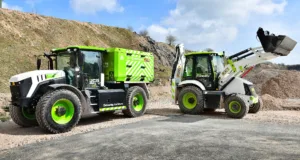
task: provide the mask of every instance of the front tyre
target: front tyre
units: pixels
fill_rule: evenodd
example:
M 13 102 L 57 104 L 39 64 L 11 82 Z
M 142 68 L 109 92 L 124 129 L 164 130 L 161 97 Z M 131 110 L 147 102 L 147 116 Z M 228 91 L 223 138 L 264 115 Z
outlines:
M 204 109 L 204 104 L 203 91 L 198 88 L 194 86 L 188 86 L 186 87 L 185 87 L 180 91 L 178 100 L 180 109 L 182 113 L 187 114 L 200 114 Z
M 39 124 L 41 128 L 52 133 L 61 133 L 70 131 L 73 128 L 77 125 L 80 119 L 81 115 L 81 103 L 77 95 L 72 92 L 68 90 L 62 89 L 57 90 L 51 91 L 45 94 L 39 101 L 36 108 L 36 117 Z
M 249 110 L 249 106 L 247 106 L 242 98 L 238 96 L 229 96 L 225 101 L 225 111 L 229 117 L 234 118 L 240 119 L 244 117 L 248 112 Z
M 29 127 L 36 126 L 38 125 L 37 121 L 35 117 L 35 110 L 32 108 L 23 107 L 19 107 L 11 105 L 9 108 L 9 110 L 12 120 L 18 125 L 24 127 Z
M 143 88 L 142 88 L 138 86 L 133 86 L 128 89 L 126 96 L 126 110 L 123 110 L 124 115 L 128 116 L 129 117 L 138 117 L 144 115 L 145 111 L 146 113 L 147 98 L 146 93 Z
M 258 103 L 251 105 L 249 109 L 249 113 L 254 113 L 252 114 L 258 113 L 263 106 L 263 103 L 261 98 L 259 96 Z

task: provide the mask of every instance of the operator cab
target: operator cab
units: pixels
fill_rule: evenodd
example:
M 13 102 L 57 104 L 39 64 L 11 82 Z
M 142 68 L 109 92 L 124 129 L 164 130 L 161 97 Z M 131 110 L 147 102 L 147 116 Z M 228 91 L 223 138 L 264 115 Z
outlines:
M 45 54 L 49 59 L 49 63 L 48 68 L 52 70 L 63 70 L 66 75 L 66 84 L 74 86 L 82 90 L 86 88 L 100 88 L 101 84 L 101 73 L 103 73 L 102 61 L 103 53 L 106 53 L 105 49 L 95 47 L 94 49 L 91 47 L 85 49 L 84 47 L 79 48 L 77 47 L 67 47 L 69 48 L 57 49 L 53 49 L 49 55 Z
M 218 79 L 219 75 L 224 69 L 224 63 L 223 59 L 224 55 L 223 53 L 205 52 L 191 52 L 193 53 L 188 53 L 184 56 L 186 56 L 185 66 L 182 80 L 196 80 L 202 83 L 207 90 L 217 90 L 218 88 Z

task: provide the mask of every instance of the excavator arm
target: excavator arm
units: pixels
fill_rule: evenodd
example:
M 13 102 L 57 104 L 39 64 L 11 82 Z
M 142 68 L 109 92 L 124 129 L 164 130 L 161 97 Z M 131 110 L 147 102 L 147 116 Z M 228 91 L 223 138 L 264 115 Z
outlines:
M 265 31 L 260 27 L 257 32 L 257 35 L 262 45 L 261 47 L 251 48 L 247 49 L 228 57 L 227 60 L 227 64 L 225 67 L 224 71 L 220 74 L 219 79 L 219 88 L 224 88 L 233 78 L 238 77 L 242 78 L 257 64 L 282 56 L 286 56 L 293 50 L 297 43 L 297 42 L 287 36 L 283 35 L 278 36 L 271 34 L 267 31 Z

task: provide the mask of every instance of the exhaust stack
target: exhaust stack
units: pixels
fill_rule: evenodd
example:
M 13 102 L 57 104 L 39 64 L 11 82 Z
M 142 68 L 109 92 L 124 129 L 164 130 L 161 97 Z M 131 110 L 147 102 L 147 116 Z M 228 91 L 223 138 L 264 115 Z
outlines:
M 258 36 L 265 52 L 269 52 L 282 56 L 287 56 L 295 47 L 297 43 L 296 41 L 287 36 L 283 35 L 279 35 L 277 36 L 273 34 L 270 34 L 269 31 L 264 31 L 263 28 L 259 28 L 257 32 L 257 36 Z

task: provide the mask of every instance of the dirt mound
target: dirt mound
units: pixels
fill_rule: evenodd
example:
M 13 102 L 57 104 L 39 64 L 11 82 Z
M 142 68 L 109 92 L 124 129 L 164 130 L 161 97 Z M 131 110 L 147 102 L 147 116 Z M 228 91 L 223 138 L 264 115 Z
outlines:
M 300 98 L 300 72 L 296 71 L 280 71 L 280 72 L 278 75 L 271 78 L 264 83 L 263 84 L 261 90 L 261 94 L 268 94 L 274 97 L 279 98 L 285 99 L 288 98 Z
M 282 110 L 283 108 L 282 109 L 283 100 L 281 99 L 276 98 L 271 96 L 272 95 L 266 94 L 262 96 L 261 97 L 263 101 L 263 106 L 262 110 Z
M 262 69 L 259 68 L 255 69 L 247 75 L 246 79 L 250 81 L 255 84 L 255 88 L 257 93 L 260 95 L 262 94 L 261 92 L 262 88 L 268 80 L 269 80 L 274 77 L 278 76 L 281 71 L 282 70 L 270 69 Z

